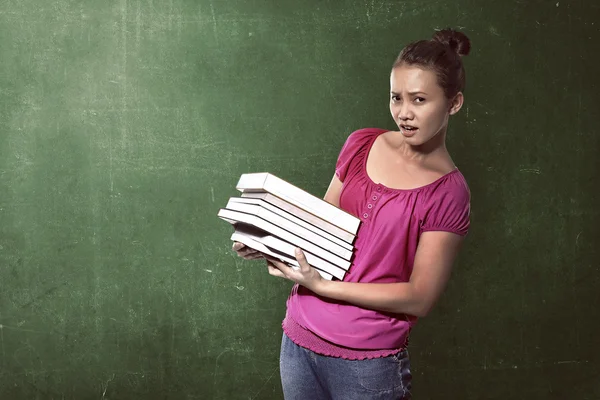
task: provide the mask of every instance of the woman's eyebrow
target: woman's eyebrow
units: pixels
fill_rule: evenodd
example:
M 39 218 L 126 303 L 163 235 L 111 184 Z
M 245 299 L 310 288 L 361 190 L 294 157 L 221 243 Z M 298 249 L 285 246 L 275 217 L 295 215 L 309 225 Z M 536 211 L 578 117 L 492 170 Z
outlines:
M 423 91 L 411 91 L 413 92 L 408 92 L 409 95 L 423 94 L 426 95 L 427 93 Z M 393 91 L 391 91 L 391 94 L 395 95 L 399 95 L 400 93 Z

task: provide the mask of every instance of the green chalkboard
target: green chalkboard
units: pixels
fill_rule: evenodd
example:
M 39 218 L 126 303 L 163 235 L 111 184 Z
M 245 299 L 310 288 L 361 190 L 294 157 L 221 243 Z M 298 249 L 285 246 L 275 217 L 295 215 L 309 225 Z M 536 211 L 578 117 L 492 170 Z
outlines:
M 412 40 L 430 37 L 434 29 L 449 26 L 463 30 L 472 39 L 473 51 L 465 60 L 467 72 L 466 105 L 450 123 L 448 147 L 472 188 L 472 228 L 449 287 L 432 314 L 419 322 L 411 338 L 415 399 L 565 399 L 600 399 L 599 325 L 596 307 L 600 304 L 598 187 L 600 166 L 596 111 L 600 102 L 598 74 L 599 6 L 589 1 L 315 1 L 122 0 L 118 1 L 6 0 L 0 4 L 0 399 L 281 399 L 278 360 L 282 318 L 291 284 L 268 275 L 262 262 L 243 262 L 230 251 L 231 226 L 215 216 L 231 195 L 240 173 L 269 171 L 321 197 L 330 181 L 338 151 L 351 130 L 366 127 L 394 128 L 388 113 L 389 68 L 402 46 Z

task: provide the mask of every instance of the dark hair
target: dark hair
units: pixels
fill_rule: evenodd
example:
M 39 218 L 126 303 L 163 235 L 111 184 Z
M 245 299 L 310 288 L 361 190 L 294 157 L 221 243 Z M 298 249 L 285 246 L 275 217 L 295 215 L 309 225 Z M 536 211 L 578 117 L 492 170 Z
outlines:
M 450 99 L 459 92 L 463 92 L 465 85 L 465 72 L 461 57 L 469 54 L 471 48 L 470 41 L 464 33 L 456 31 L 449 28 L 437 31 L 430 40 L 418 40 L 407 45 L 400 53 L 394 63 L 393 68 L 403 65 L 413 66 L 418 66 L 429 69 L 435 72 L 438 79 L 438 83 L 442 87 L 447 98 Z

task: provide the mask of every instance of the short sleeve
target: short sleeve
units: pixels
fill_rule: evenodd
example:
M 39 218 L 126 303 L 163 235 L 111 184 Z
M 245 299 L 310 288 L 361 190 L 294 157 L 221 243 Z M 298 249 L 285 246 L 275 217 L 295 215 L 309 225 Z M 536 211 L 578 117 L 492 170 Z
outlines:
M 421 223 L 421 232 L 430 231 L 443 231 L 452 232 L 462 236 L 466 236 L 470 226 L 470 191 L 461 173 L 457 173 L 453 176 L 445 181 L 428 195 L 423 204 L 423 217 Z
M 356 165 L 356 159 L 358 155 L 363 156 L 369 143 L 369 141 L 379 134 L 386 131 L 378 128 L 364 128 L 353 132 L 350 134 L 341 149 L 335 166 L 335 174 L 343 183 L 349 170 L 353 164 Z

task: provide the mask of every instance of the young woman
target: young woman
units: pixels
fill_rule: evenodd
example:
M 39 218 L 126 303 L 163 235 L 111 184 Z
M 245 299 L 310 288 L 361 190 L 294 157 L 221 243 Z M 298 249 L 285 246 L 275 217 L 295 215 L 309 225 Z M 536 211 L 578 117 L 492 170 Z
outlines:
M 457 113 L 462 106 L 465 75 L 461 57 L 469 53 L 471 43 L 465 34 L 447 28 L 435 33 L 432 39 L 413 42 L 403 49 L 392 67 L 390 81 L 390 111 L 399 131 L 369 128 L 352 132 L 339 153 L 334 175 L 323 199 L 362 219 L 355 243 L 355 257 L 344 281 L 326 281 L 307 262 L 300 248 L 296 255 L 301 267 L 295 270 L 275 259 L 234 242 L 233 250 L 248 260 L 265 256 L 270 274 L 296 282 L 288 299 L 280 359 L 281 380 L 286 399 L 410 399 L 411 377 L 407 348 L 408 336 L 418 317 L 427 315 L 445 288 L 453 264 L 470 224 L 470 192 L 465 179 L 452 160 L 445 145 L 449 117 Z

